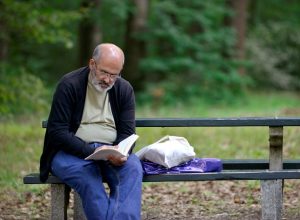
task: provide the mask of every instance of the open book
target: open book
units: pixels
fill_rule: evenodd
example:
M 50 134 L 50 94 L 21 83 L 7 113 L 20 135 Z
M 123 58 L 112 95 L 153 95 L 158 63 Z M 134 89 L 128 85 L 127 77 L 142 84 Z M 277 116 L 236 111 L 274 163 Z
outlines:
M 135 134 L 132 134 L 132 135 L 128 137 L 119 143 L 117 148 L 114 146 L 105 146 L 97 148 L 92 154 L 85 158 L 85 160 L 107 160 L 107 158 L 109 155 L 113 155 L 119 157 L 129 156 L 128 155 L 128 154 L 136 140 L 137 140 L 139 136 Z

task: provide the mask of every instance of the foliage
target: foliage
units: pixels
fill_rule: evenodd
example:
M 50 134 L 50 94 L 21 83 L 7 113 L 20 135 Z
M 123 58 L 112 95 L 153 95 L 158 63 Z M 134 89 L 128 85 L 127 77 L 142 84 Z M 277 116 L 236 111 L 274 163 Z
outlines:
M 76 35 L 73 34 L 72 28 L 85 12 L 79 8 L 74 9 L 68 6 L 70 8 L 64 8 L 61 3 L 59 7 L 55 2 L 56 1 L 50 2 L 35 0 L 22 1 L 4 0 L 0 4 L 0 8 L 1 12 L 0 17 L 1 23 L 0 44 L 7 46 L 7 53 L 3 60 L 11 65 L 17 66 L 17 68 L 27 68 L 31 73 L 48 80 L 52 73 L 49 67 L 56 66 L 56 72 L 57 70 L 56 61 L 64 61 L 64 65 L 61 65 L 62 69 L 67 64 L 70 63 L 58 55 L 65 55 L 61 51 L 64 50 L 70 50 L 74 47 L 74 43 L 76 39 Z M 54 50 L 55 46 L 59 47 L 60 51 L 56 50 Z M 50 53 L 53 52 L 58 53 L 55 55 Z M 47 74 L 40 74 L 43 72 Z
M 2 7 L 1 16 L 4 26 L 5 32 L 1 32 L 1 37 L 5 39 L 9 38 L 18 44 L 18 40 L 22 40 L 19 44 L 24 44 L 24 41 L 28 43 L 63 43 L 67 47 L 73 47 L 72 35 L 65 27 L 72 21 L 80 19 L 80 13 L 76 11 L 71 11 L 59 10 L 54 8 L 42 1 L 34 0 L 24 1 L 2 0 Z
M 199 1 L 195 0 L 187 2 L 177 0 L 178 1 L 157 1 L 153 2 L 150 15 L 148 32 L 143 37 L 148 44 L 148 57 L 141 62 L 141 72 L 147 82 L 152 82 L 147 86 L 148 94 L 154 99 L 162 99 L 165 103 L 169 103 L 179 99 L 187 101 L 195 97 L 206 98 L 211 101 L 229 100 L 238 93 L 240 93 L 247 80 L 238 74 L 237 69 L 240 64 L 230 57 L 235 40 L 233 32 L 229 27 L 224 26 L 224 18 L 231 15 L 231 11 L 224 6 L 224 1 L 219 2 L 209 1 Z M 162 91 L 159 95 L 155 93 L 158 88 Z M 147 102 L 149 97 L 144 96 Z
M 59 11 L 52 8 L 47 5 L 41 1 L 34 0 L 28 1 L 22 1 L 4 0 L 3 3 L 4 4 L 2 14 L 2 19 L 4 19 L 4 23 L 5 27 L 9 32 L 4 34 L 21 39 L 31 40 L 36 43 L 45 43 L 43 42 L 52 43 L 61 42 L 69 47 L 73 44 L 70 40 L 71 34 L 64 28 L 66 24 L 70 22 L 70 19 L 73 20 L 79 17 L 79 14 L 75 12 L 71 12 L 67 13 L 64 11 Z M 14 16 L 10 16 L 12 13 Z
M 245 91 L 252 85 L 255 89 L 268 88 L 272 89 L 283 88 L 287 90 L 300 90 L 299 59 L 300 44 L 299 19 L 300 6 L 297 0 L 290 0 L 288 5 L 282 0 L 270 0 L 267 8 L 264 1 L 251 1 L 248 10 L 248 36 L 246 40 L 248 48 L 248 56 L 243 62 L 233 59 L 235 42 L 234 31 L 225 22 L 233 13 L 226 0 L 212 1 L 153 0 L 149 1 L 147 26 L 144 34 L 133 34 L 137 39 L 141 40 L 146 47 L 144 56 L 140 59 L 139 68 L 144 90 L 137 92 L 138 103 L 155 105 L 168 104 L 175 106 L 179 103 L 232 103 L 241 98 Z M 4 58 L 0 56 L 6 63 L 9 70 L 1 71 L 1 89 L 8 87 L 4 82 L 18 81 L 21 75 L 15 74 L 8 77 L 7 73 L 18 73 L 29 74 L 28 78 L 34 76 L 42 80 L 47 87 L 53 86 L 62 75 L 78 67 L 78 24 L 87 19 L 101 30 L 101 41 L 113 42 L 124 48 L 128 48 L 125 40 L 127 27 L 131 15 L 137 11 L 135 1 L 127 0 L 101 0 L 98 8 L 90 1 L 75 0 L 71 1 L 48 1 L 30 0 L 24 1 L 2 0 L 0 4 L 0 48 L 7 48 L 7 53 Z M 19 109 L 14 110 L 7 106 L 0 111 L 4 114 L 17 113 Z M 243 76 L 237 72 L 240 66 L 250 66 Z M 1 95 L 1 103 L 11 97 L 11 93 Z
M 283 0 L 273 0 L 269 2 L 268 8 L 264 6 L 265 2 L 261 1 L 256 1 L 252 8 L 253 15 L 250 19 L 250 23 L 249 34 L 246 42 L 249 53 L 249 58 L 253 63 L 252 67 L 248 70 L 249 75 L 253 78 L 257 88 L 270 88 L 290 90 L 300 90 L 300 33 L 299 18 L 300 8 L 299 1 L 295 0 L 289 1 L 287 5 Z
M 247 43 L 249 52 L 253 65 L 249 72 L 254 79 L 257 86 L 261 87 L 263 86 L 283 89 L 288 90 L 299 90 L 300 88 L 300 36 L 300 31 L 293 26 L 278 22 L 274 22 L 267 25 L 258 25 L 254 34 L 250 38 Z
M 103 31 L 103 36 L 102 42 L 113 42 L 118 45 L 125 46 L 124 43 L 126 23 L 126 20 L 128 16 L 129 11 L 133 10 L 134 7 L 131 5 L 130 0 L 121 0 L 123 1 L 115 0 L 102 0 L 100 9 L 92 15 L 95 22 L 99 23 L 100 27 Z M 116 26 L 118 28 L 112 28 Z
M 85 12 L 78 9 L 66 9 L 61 6 L 57 6 L 55 1 L 50 4 L 44 1 L 33 0 L 23 1 L 3 0 L 0 4 L 1 13 L 0 16 L 1 19 L 0 46 L 7 48 L 7 53 L 0 64 L 0 112 L 2 118 L 14 115 L 38 113 L 44 113 L 46 109 L 49 109 L 48 96 L 48 89 L 44 88 L 45 81 L 48 83 L 51 76 L 51 68 L 55 67 L 57 73 L 57 63 L 64 62 L 60 67 L 61 68 L 70 64 L 59 56 L 50 53 L 54 50 L 56 44 L 58 48 L 73 49 L 75 38 L 71 31 L 69 25 L 79 20 Z M 56 53 L 62 56 L 65 54 L 56 49 Z
M 149 5 L 149 14 L 146 32 L 142 34 L 134 34 L 135 37 L 144 41 L 147 46 L 146 58 L 141 58 L 140 63 L 140 74 L 143 78 L 142 82 L 146 89 L 137 93 L 138 101 L 143 103 L 161 101 L 172 104 L 179 100 L 194 101 L 195 97 L 206 99 L 213 102 L 226 101 L 230 100 L 238 94 L 241 94 L 242 88 L 249 82 L 246 76 L 241 77 L 237 72 L 238 67 L 243 64 L 230 58 L 235 42 L 233 31 L 228 27 L 224 26 L 224 18 L 233 14 L 226 7 L 223 0 L 219 2 L 209 2 L 192 0 L 188 2 L 168 0 L 163 1 L 152 1 Z M 135 8 L 131 1 L 105 0 L 101 2 L 101 6 L 97 13 L 90 14 L 103 31 L 103 41 L 113 41 L 124 47 L 124 40 L 126 24 L 130 12 L 134 12 Z M 113 26 L 119 28 L 110 28 Z
M 45 112 L 45 110 L 49 108 L 47 101 L 48 99 L 47 94 L 47 90 L 44 86 L 42 81 L 38 78 L 28 72 L 25 68 L 19 67 L 12 67 L 6 64 L 2 63 L 0 65 L 0 113 L 2 117 L 6 116 L 19 114 L 23 114 L 27 113 L 29 115 L 32 113 L 36 114 Z

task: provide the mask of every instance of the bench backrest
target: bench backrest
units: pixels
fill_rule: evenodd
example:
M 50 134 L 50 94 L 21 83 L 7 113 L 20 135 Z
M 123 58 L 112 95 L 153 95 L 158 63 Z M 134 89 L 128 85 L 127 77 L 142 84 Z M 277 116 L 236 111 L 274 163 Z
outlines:
M 238 118 L 140 118 L 136 119 L 136 127 L 232 127 L 255 126 L 267 126 L 271 127 L 294 126 L 300 126 L 300 117 L 275 117 L 271 118 L 261 117 L 242 117 Z M 45 128 L 47 127 L 47 121 L 42 121 L 42 127 Z

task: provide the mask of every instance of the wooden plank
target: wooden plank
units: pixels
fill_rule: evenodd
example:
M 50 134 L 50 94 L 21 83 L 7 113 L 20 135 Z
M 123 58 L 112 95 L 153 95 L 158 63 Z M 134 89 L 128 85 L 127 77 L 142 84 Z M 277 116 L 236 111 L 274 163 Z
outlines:
M 226 160 L 222 160 L 224 170 L 245 170 L 254 169 L 252 170 L 261 169 L 269 169 L 269 160 L 265 159 L 224 159 Z M 283 163 L 283 169 L 300 169 L 300 160 L 284 160 Z
M 23 183 L 26 184 L 63 184 L 63 183 L 58 177 L 51 175 L 49 177 L 46 181 L 47 182 L 41 182 L 39 177 L 39 173 L 34 173 L 26 175 L 23 179 Z
M 252 160 L 244 159 L 242 160 L 223 160 L 223 168 L 224 168 L 223 172 L 229 171 L 235 171 L 239 170 L 240 172 L 249 170 L 255 171 L 256 170 L 260 171 L 260 170 L 264 171 L 269 168 L 269 162 L 266 160 Z M 33 173 L 27 175 L 23 177 L 23 183 L 26 184 L 45 184 L 40 181 L 38 173 Z M 285 160 L 283 163 L 283 168 L 286 169 L 300 169 L 300 160 Z M 45 183 L 46 184 L 53 183 L 58 184 L 63 183 L 60 179 L 55 176 L 50 175 L 48 179 Z M 179 175 L 181 174 L 177 174 L 175 175 Z
M 300 118 L 159 118 L 141 118 L 136 120 L 136 126 L 139 127 L 225 127 L 246 126 L 300 126 Z
M 143 182 L 163 182 L 186 181 L 200 181 L 233 180 L 264 180 L 287 179 L 300 179 L 300 170 L 288 171 L 270 171 L 266 170 L 264 171 L 250 171 L 236 172 L 232 171 L 232 172 L 209 173 L 203 173 L 199 174 L 194 173 L 186 174 L 167 174 L 151 175 L 147 175 L 143 177 Z
M 272 118 L 258 117 L 241 117 L 237 118 L 140 118 L 136 119 L 136 126 L 139 127 L 225 127 L 246 126 L 300 126 L 300 117 L 276 117 Z M 45 128 L 47 127 L 47 121 L 42 121 L 42 127 Z

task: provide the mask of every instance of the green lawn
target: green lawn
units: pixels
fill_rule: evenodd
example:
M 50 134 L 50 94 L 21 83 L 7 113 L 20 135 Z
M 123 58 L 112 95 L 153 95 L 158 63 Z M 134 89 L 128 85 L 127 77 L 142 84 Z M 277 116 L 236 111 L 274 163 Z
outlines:
M 198 157 L 220 157 L 224 159 L 233 158 L 259 158 L 263 159 L 268 157 L 268 128 L 255 127 L 247 128 L 236 127 L 234 128 L 144 128 L 138 128 L 137 133 L 142 137 L 138 139 L 136 151 L 142 146 L 148 145 L 165 135 L 174 135 L 183 136 L 187 138 L 196 151 Z M 138 107 L 137 117 L 222 117 L 280 117 L 291 116 L 300 117 L 300 96 L 295 94 L 285 93 L 260 93 L 258 94 L 250 94 L 244 98 L 240 98 L 229 105 L 222 104 L 218 105 L 209 105 L 205 103 L 196 103 L 192 106 L 186 106 L 179 104 L 176 106 L 160 108 L 155 106 Z M 299 150 L 298 148 L 300 140 L 299 134 L 300 128 L 293 127 L 284 129 L 285 144 L 284 153 L 285 158 L 299 158 Z
M 192 105 L 189 105 L 178 103 L 174 106 L 168 107 L 164 107 L 156 105 L 146 106 L 141 106 L 137 105 L 137 117 L 236 117 L 240 116 L 247 117 L 253 117 L 266 116 L 270 117 L 277 116 L 300 116 L 300 95 L 285 92 L 275 93 L 265 92 L 255 93 L 256 94 L 251 93 L 236 99 L 229 104 L 225 104 L 221 101 L 217 104 L 211 105 L 201 101 L 201 99 L 194 101 Z
M 155 141 L 165 135 L 176 135 L 186 137 L 194 148 L 198 157 L 217 157 L 225 159 L 232 158 L 267 158 L 268 146 L 268 128 L 252 128 L 150 128 L 138 128 L 137 133 L 141 136 L 138 141 L 136 150 Z M 3 190 L 10 188 L 21 191 L 29 188 L 22 184 L 22 176 L 30 172 L 37 172 L 39 165 L 39 159 L 42 149 L 44 131 L 41 127 L 41 121 L 46 118 L 41 117 L 35 117 L 37 118 L 17 123 L 16 120 L 9 120 L 0 124 L 0 147 L 1 151 L 0 158 L 0 189 Z M 269 95 L 263 94 L 250 95 L 229 105 L 217 105 L 211 106 L 200 102 L 188 107 L 180 104 L 171 107 L 145 106 L 137 106 L 137 117 L 222 117 L 253 116 L 300 116 L 300 107 L 299 96 L 293 94 L 283 93 L 274 93 Z M 292 127 L 285 130 L 284 154 L 285 158 L 299 158 L 299 151 L 300 139 L 299 135 L 300 127 Z M 38 186 L 29 186 L 36 190 Z

